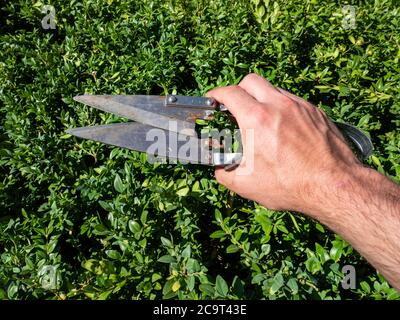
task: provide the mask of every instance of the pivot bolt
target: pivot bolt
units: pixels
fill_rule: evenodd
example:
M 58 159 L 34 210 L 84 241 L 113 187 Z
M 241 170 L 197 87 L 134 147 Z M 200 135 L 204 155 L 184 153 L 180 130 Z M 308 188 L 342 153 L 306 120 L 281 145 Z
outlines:
M 207 106 L 211 107 L 212 106 L 214 105 L 215 101 L 213 98 L 207 98 L 206 102 L 205 102 Z
M 168 96 L 168 103 L 175 103 L 177 101 L 177 97 L 173 95 L 169 95 L 171 96 Z

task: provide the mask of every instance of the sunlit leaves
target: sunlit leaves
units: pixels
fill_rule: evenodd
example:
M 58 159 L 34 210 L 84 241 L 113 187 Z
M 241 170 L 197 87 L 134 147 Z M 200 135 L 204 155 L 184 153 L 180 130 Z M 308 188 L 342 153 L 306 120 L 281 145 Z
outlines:
M 111 147 L 65 134 L 67 128 L 125 121 L 121 118 L 74 102 L 72 97 L 79 94 L 162 94 L 169 93 L 201 95 L 213 87 L 238 83 L 247 72 L 257 72 L 268 78 L 273 84 L 310 100 L 327 111 L 332 118 L 354 124 L 369 132 L 375 145 L 375 153 L 368 161 L 371 166 L 399 181 L 399 93 L 398 11 L 394 1 L 373 1 L 358 4 L 357 29 L 344 31 L 340 26 L 340 4 L 315 1 L 190 1 L 110 1 L 107 6 L 99 0 L 83 1 L 66 1 L 56 6 L 57 31 L 41 30 L 41 11 L 28 0 L 7 1 L 0 9 L 3 19 L 0 33 L 0 249 L 0 299 L 32 298 L 145 299 L 171 298 L 176 299 L 263 299 L 358 298 L 395 299 L 399 296 L 346 243 L 323 226 L 296 213 L 274 212 L 237 196 L 216 183 L 212 167 L 150 164 L 145 154 Z M 45 266 L 56 266 L 62 282 L 57 292 L 43 289 L 38 270 L 46 270 Z M 340 288 L 341 269 L 347 263 L 356 267 L 359 286 L 353 291 L 345 291 Z M 228 127 L 227 117 L 219 116 L 217 124 Z

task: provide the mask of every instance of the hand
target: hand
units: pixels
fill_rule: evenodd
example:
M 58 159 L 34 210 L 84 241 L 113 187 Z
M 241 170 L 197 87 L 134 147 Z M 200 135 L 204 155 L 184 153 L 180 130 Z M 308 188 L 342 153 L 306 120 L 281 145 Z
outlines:
M 236 169 L 228 172 L 223 169 L 217 169 L 215 173 L 217 181 L 244 197 L 258 202 L 266 207 L 277 210 L 285 209 L 303 212 L 323 223 L 347 241 L 357 250 L 400 291 L 400 195 L 400 187 L 376 171 L 363 166 L 349 148 L 340 132 L 321 110 L 302 99 L 272 85 L 260 76 L 251 73 L 243 79 L 238 86 L 224 87 L 212 90 L 207 94 L 226 106 L 236 118 L 241 130 L 244 159 Z
M 215 175 L 218 182 L 242 196 L 256 201 L 269 208 L 277 210 L 294 210 L 312 214 L 316 209 L 316 205 L 322 203 L 325 193 L 329 192 L 332 185 L 346 183 L 347 175 L 361 165 L 345 141 L 341 133 L 322 111 L 306 101 L 281 89 L 276 88 L 263 78 L 255 74 L 249 74 L 236 86 L 218 88 L 208 92 L 207 96 L 212 97 L 227 107 L 235 117 L 241 130 L 244 160 L 235 170 L 227 171 L 221 168 L 216 169 Z M 248 142 L 252 132 L 255 141 Z

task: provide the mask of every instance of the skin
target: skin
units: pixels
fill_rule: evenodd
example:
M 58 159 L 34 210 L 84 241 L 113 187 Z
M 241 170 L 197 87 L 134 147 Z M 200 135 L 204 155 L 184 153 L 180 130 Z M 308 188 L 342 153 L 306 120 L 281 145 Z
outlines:
M 301 212 L 319 221 L 338 234 L 349 243 L 400 292 L 400 187 L 386 177 L 376 171 L 362 165 L 348 146 L 340 132 L 322 111 L 303 99 L 273 86 L 263 78 L 255 74 L 249 74 L 236 86 L 229 86 L 214 89 L 206 94 L 226 106 L 237 120 L 242 135 L 244 159 L 238 167 L 231 171 L 226 171 L 222 168 L 216 168 L 215 175 L 217 181 L 241 196 L 255 201 L 268 208 L 276 210 L 288 210 Z M 253 132 L 253 144 L 249 143 L 245 137 Z

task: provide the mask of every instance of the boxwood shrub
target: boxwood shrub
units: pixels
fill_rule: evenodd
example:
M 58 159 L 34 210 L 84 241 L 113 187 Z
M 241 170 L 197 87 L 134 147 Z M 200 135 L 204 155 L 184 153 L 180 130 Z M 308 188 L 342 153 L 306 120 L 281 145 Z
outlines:
M 366 1 L 294 0 L 290 1 L 158 0 L 52 0 L 55 13 L 55 29 L 43 28 L 41 20 L 46 19 L 45 1 L 3 0 L 0 12 L 0 299 L 353 299 L 399 299 L 399 295 L 351 246 L 317 222 L 297 213 L 272 211 L 243 199 L 216 183 L 212 168 L 195 165 L 151 165 L 143 154 L 75 138 L 65 133 L 67 128 L 116 122 L 124 120 L 74 102 L 72 97 L 81 94 L 168 94 L 202 95 L 213 87 L 238 83 L 249 71 L 261 74 L 274 84 L 305 98 L 324 110 L 334 119 L 351 123 L 368 132 L 375 145 L 374 154 L 366 163 L 399 182 L 400 113 L 399 98 L 399 8 L 395 0 Z M 356 288 L 344 289 L 341 284 L 344 265 L 353 265 L 356 271 Z M 342 10 L 347 5 L 354 9 L 354 17 Z

